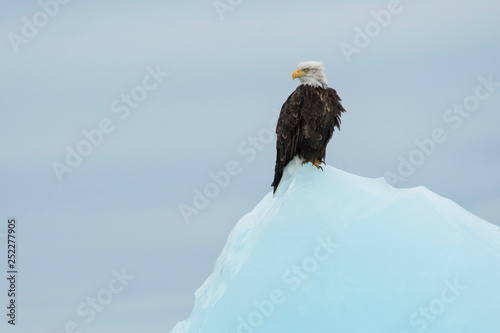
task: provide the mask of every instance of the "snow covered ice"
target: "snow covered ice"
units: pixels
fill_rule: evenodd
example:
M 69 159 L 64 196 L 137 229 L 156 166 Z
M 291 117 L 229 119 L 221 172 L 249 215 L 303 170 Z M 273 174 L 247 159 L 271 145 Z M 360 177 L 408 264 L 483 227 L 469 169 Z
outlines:
M 362 333 L 460 332 L 491 333 L 500 332 L 500 228 L 473 215 L 451 201 L 437 195 L 423 187 L 407 189 L 396 189 L 388 185 L 384 179 L 370 179 L 356 176 L 328 166 L 322 172 L 310 164 L 302 166 L 297 159 L 288 166 L 276 195 L 269 194 L 249 213 L 240 220 L 232 231 L 211 275 L 195 294 L 195 306 L 189 318 L 177 324 L 171 332 L 214 333 L 295 333 L 349 332 Z

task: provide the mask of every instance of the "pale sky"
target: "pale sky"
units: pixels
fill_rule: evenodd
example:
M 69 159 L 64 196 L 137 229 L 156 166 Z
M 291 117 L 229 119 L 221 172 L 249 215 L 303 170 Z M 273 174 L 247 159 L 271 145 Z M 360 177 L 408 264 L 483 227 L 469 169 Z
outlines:
M 19 314 L 15 330 L 2 319 L 2 332 L 62 332 L 73 323 L 84 332 L 168 332 L 176 322 L 187 318 L 193 306 L 193 292 L 207 279 L 232 227 L 271 190 L 275 161 L 274 132 L 277 112 L 297 84 L 290 78 L 299 61 L 323 60 L 330 86 L 337 90 L 347 111 L 342 118 L 341 132 L 335 132 L 327 152 L 326 163 L 345 171 L 374 179 L 392 174 L 400 177 L 395 187 L 425 186 L 488 221 L 500 225 L 500 135 L 497 126 L 500 104 L 500 78 L 499 55 L 500 3 L 494 0 L 429 2 L 420 0 L 395 2 L 379 1 L 217 1 L 219 13 L 211 1 L 166 3 L 162 1 L 71 1 L 64 5 L 42 0 L 48 15 L 37 1 L 0 2 L 0 113 L 0 168 L 1 172 L 0 209 L 2 222 L 13 216 L 18 220 Z M 110 294 L 114 298 L 93 315 L 88 299 L 96 298 L 106 302 Z M 198 211 L 187 223 L 179 208 L 189 206 Z M 115 275 L 124 270 L 131 277 L 121 289 Z M 0 284 L 1 304 L 6 304 L 6 280 Z M 219 179 L 218 188 L 211 185 L 223 169 L 231 177 Z M 212 198 L 201 200 L 195 194 L 207 188 Z M 5 239 L 0 237 L 1 247 L 5 257 Z M 0 233 L 6 233 L 6 223 L 0 224 Z M 82 152 L 79 158 L 69 151 Z

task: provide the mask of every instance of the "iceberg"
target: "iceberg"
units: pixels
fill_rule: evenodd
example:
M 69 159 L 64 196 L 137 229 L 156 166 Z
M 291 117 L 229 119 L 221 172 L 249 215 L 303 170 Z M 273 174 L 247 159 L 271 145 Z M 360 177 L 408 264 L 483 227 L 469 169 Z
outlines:
M 309 164 L 304 165 L 296 158 L 288 165 L 276 194 L 268 193 L 257 206 L 236 224 L 215 264 L 213 272 L 195 294 L 195 306 L 189 318 L 175 326 L 171 333 L 252 333 L 263 332 L 282 333 L 307 332 L 403 333 L 422 332 L 451 333 L 465 332 L 484 333 L 500 332 L 500 228 L 471 214 L 455 203 L 424 188 L 396 189 L 387 184 L 383 178 L 371 179 L 354 175 L 326 165 L 322 171 Z

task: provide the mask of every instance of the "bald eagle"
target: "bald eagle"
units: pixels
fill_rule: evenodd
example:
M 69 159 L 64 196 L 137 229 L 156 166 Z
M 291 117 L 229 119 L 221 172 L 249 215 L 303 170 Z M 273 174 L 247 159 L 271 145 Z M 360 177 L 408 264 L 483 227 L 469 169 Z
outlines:
M 340 128 L 340 116 L 345 110 L 341 104 L 341 100 L 336 91 L 329 87 L 324 71 L 323 63 L 314 61 L 301 62 L 292 76 L 293 79 L 299 78 L 300 84 L 284 103 L 282 107 L 276 129 L 277 137 L 277 154 L 274 181 L 272 185 L 275 193 L 282 177 L 284 168 L 296 156 L 302 159 L 303 164 L 310 162 L 319 169 L 321 163 L 325 163 L 326 147 L 332 137 L 335 127 Z

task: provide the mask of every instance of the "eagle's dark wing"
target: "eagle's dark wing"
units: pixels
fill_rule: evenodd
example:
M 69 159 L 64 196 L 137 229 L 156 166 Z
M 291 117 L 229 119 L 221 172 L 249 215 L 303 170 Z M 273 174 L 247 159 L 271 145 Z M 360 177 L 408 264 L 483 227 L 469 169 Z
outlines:
M 323 130 L 325 131 L 327 139 L 323 147 L 322 161 L 324 162 L 324 160 L 326 153 L 326 148 L 327 144 L 332 137 L 335 127 L 340 130 L 341 118 L 340 120 L 341 115 L 345 110 L 341 103 L 341 99 L 338 95 L 335 89 L 331 88 L 327 88 L 326 91 L 327 95 L 327 99 L 325 102 L 325 107 L 326 109 L 324 113 L 325 115 L 324 121 L 319 123 L 323 124 Z
M 283 105 L 281 110 L 276 129 L 277 139 L 277 145 L 276 143 L 277 153 L 274 180 L 272 184 L 275 193 L 281 179 L 284 169 L 287 165 L 294 157 L 298 153 L 298 149 L 301 145 L 303 139 L 302 126 L 302 118 L 301 111 L 303 104 L 303 95 L 299 93 L 299 90 L 295 90 L 288 98 Z
M 342 105 L 341 103 L 341 99 L 338 95 L 335 89 L 331 88 L 326 88 L 328 94 L 330 103 L 330 107 L 332 107 L 333 118 L 333 127 L 337 127 L 340 131 L 341 118 L 340 120 L 341 114 L 341 113 L 346 111 Z

